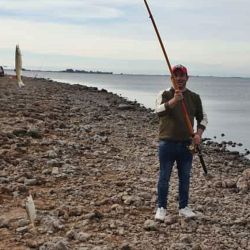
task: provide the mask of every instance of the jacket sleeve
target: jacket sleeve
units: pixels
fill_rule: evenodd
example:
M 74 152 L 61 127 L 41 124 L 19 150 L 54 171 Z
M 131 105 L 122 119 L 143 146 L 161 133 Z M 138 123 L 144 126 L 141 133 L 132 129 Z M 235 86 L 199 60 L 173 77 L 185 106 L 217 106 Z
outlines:
M 158 95 L 156 100 L 155 113 L 159 115 L 160 116 L 164 115 L 164 113 L 165 115 L 167 111 L 168 112 L 170 108 L 164 104 L 170 99 L 166 94 L 166 91 L 161 91 Z
M 205 112 L 199 95 L 198 94 L 197 103 L 197 111 L 195 117 L 196 115 L 197 125 L 197 129 L 200 128 L 204 130 L 206 129 L 208 122 L 208 120 L 206 112 Z

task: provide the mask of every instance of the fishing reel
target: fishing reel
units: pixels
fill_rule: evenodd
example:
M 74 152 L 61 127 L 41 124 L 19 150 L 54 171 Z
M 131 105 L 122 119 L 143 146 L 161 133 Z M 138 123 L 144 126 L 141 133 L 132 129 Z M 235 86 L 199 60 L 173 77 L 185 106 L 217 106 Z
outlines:
M 206 165 L 203 158 L 202 151 L 200 145 L 199 145 L 192 143 L 191 145 L 187 146 L 189 151 L 193 154 L 197 153 L 198 156 L 200 160 L 200 162 L 202 166 L 204 172 L 204 176 L 208 176 L 208 173 Z
M 190 153 L 194 154 L 198 152 L 198 145 L 197 145 L 192 142 L 191 144 L 187 146 L 187 147 L 190 152 Z

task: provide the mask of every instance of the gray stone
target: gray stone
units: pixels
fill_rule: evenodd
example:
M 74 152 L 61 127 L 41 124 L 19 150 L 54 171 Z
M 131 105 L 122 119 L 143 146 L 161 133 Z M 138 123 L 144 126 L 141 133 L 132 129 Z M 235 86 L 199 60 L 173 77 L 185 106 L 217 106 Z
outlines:
M 146 231 L 157 231 L 158 229 L 158 223 L 152 220 L 149 219 L 144 222 L 144 226 L 143 226 Z
M 85 242 L 91 238 L 91 234 L 86 233 L 82 232 L 77 233 L 75 235 L 75 239 L 79 240 L 81 242 Z
M 22 227 L 18 227 L 16 230 L 17 233 L 24 233 L 28 232 L 28 226 L 24 226 Z

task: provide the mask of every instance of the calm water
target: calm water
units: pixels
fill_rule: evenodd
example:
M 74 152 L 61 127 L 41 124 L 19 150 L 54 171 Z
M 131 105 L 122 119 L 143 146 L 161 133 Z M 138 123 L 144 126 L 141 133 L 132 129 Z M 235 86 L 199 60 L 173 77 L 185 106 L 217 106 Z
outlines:
M 217 141 L 225 140 L 227 141 L 231 140 L 238 143 L 242 143 L 243 146 L 236 149 L 244 152 L 246 148 L 250 150 L 250 100 L 249 96 L 250 90 L 250 78 L 234 78 L 212 77 L 189 77 L 188 88 L 200 94 L 203 101 L 203 105 L 205 110 L 208 115 L 209 124 L 205 132 L 204 137 L 216 138 Z M 81 84 L 105 89 L 111 92 L 119 94 L 130 100 L 135 100 L 146 107 L 154 109 L 155 99 L 160 90 L 170 87 L 169 76 L 128 75 L 89 74 L 44 72 L 29 72 L 25 71 L 23 75 L 34 77 L 41 77 L 63 82 L 74 84 Z M 225 137 L 220 136 L 224 133 Z

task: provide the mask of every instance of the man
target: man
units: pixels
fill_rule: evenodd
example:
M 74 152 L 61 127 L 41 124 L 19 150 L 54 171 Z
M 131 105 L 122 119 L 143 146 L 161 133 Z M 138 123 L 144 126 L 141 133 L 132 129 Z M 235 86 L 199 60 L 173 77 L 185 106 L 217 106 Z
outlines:
M 154 218 L 163 222 L 166 215 L 167 199 L 169 186 L 169 182 L 173 166 L 176 161 L 178 171 L 179 183 L 179 215 L 187 217 L 194 217 L 195 213 L 188 207 L 189 190 L 190 174 L 192 166 L 192 154 L 189 149 L 190 143 L 200 144 L 203 131 L 205 130 L 207 123 L 207 117 L 203 110 L 202 103 L 199 95 L 186 88 L 186 84 L 189 78 L 187 70 L 183 65 L 177 65 L 173 67 L 173 74 L 178 85 L 179 90 L 170 89 L 162 91 L 158 96 L 156 102 L 156 113 L 158 114 L 160 122 L 159 127 L 159 150 L 160 170 L 158 184 L 158 208 Z M 192 126 L 194 125 L 194 117 L 197 122 L 197 129 L 193 138 L 191 138 L 182 110 L 182 98 L 184 100 L 186 107 Z

